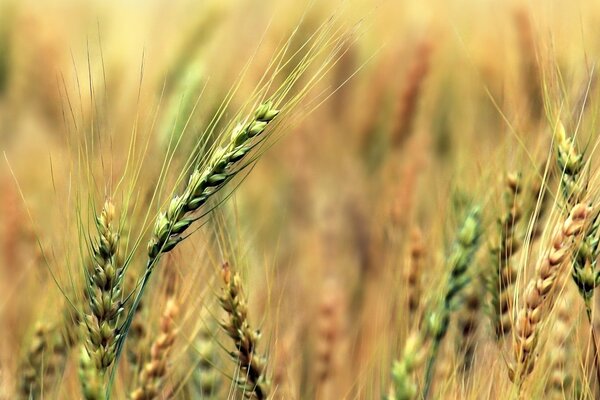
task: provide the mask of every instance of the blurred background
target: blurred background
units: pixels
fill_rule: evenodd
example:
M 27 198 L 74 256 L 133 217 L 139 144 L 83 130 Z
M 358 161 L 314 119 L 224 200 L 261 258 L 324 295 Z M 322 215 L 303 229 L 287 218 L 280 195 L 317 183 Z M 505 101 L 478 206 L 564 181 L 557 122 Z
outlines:
M 48 376 L 42 388 L 24 385 L 24 368 L 32 367 L 31 350 L 46 328 L 78 323 L 70 303 L 82 302 L 89 222 L 108 196 L 115 201 L 132 259 L 131 282 L 141 276 L 146 243 L 156 214 L 178 188 L 184 164 L 208 126 L 226 129 L 249 105 L 282 48 L 291 55 L 281 74 L 286 77 L 325 25 L 331 38 L 348 35 L 334 62 L 319 72 L 320 59 L 309 67 L 321 78 L 288 113 L 254 168 L 230 187 L 225 200 L 176 251 L 166 256 L 142 304 L 145 339 L 130 339 L 147 350 L 158 331 L 163 306 L 174 290 L 180 307 L 179 333 L 158 398 L 211 398 L 198 387 L 199 340 L 213 341 L 214 398 L 242 398 L 230 382 L 236 364 L 228 359 L 228 341 L 219 328 L 220 263 L 227 260 L 242 274 L 251 324 L 262 332 L 260 351 L 266 356 L 274 398 L 377 399 L 388 393 L 392 361 L 399 357 L 409 332 L 418 328 L 419 315 L 445 282 L 444 261 L 465 211 L 474 204 L 483 209 L 485 230 L 494 230 L 507 173 L 517 172 L 533 187 L 551 154 L 552 126 L 547 116 L 560 114 L 567 127 L 581 126 L 578 142 L 584 147 L 595 144 L 596 90 L 594 70 L 600 47 L 596 28 L 600 22 L 600 7 L 592 2 L 467 0 L 437 1 L 200 1 L 143 1 L 0 0 L 0 327 L 0 398 L 80 398 L 76 349 L 62 358 L 57 368 L 35 367 L 34 377 Z M 459 373 L 463 355 L 459 342 L 466 337 L 458 320 L 454 320 L 436 369 L 435 398 L 498 398 L 510 384 L 503 361 L 509 353 L 494 346 L 483 306 L 476 309 L 474 366 L 468 374 Z M 125 398 L 136 385 L 137 367 L 124 361 L 116 378 L 114 398 Z M 571 360 L 577 375 L 584 375 L 579 356 Z M 572 340 L 585 348 L 587 330 Z

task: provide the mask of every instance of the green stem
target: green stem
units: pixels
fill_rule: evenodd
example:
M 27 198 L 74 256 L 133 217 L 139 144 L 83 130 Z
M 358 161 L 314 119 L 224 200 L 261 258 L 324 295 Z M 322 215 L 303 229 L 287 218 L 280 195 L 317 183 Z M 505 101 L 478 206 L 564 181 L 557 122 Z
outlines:
M 162 253 L 156 257 L 148 259 L 146 270 L 141 282 L 139 290 L 133 302 L 126 319 L 119 332 L 120 336 L 117 342 L 115 358 L 106 390 L 106 399 L 110 400 L 112 387 L 119 362 L 126 339 L 134 317 L 151 274 L 154 266 L 159 260 Z
M 433 378 L 433 374 L 439 348 L 440 342 L 439 340 L 434 340 L 432 347 L 432 352 L 429 358 L 426 366 L 425 379 L 423 391 L 423 399 L 427 400 L 430 390 Z

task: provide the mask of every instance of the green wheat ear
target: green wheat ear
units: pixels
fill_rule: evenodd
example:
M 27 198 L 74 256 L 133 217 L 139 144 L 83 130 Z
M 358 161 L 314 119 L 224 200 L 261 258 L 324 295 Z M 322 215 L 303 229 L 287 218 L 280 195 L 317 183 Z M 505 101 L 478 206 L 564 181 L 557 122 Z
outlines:
M 182 194 L 173 198 L 168 206 L 167 211 L 160 214 L 157 219 L 153 231 L 153 236 L 148 246 L 149 268 L 153 268 L 156 260 L 162 255 L 174 249 L 182 239 L 182 235 L 195 220 L 193 213 L 206 203 L 208 199 L 240 171 L 235 168 L 251 149 L 250 142 L 264 132 L 268 124 L 275 119 L 280 112 L 274 108 L 272 101 L 268 101 L 260 105 L 256 110 L 252 119 L 245 124 L 237 125 L 232 131 L 229 143 L 224 147 L 216 149 L 206 167 L 202 169 L 194 169 Z
M 88 307 L 85 312 L 84 324 L 87 329 L 87 334 L 85 347 L 93 364 L 102 377 L 107 370 L 111 366 L 115 359 L 117 341 L 119 337 L 117 323 L 122 310 L 121 300 L 123 276 L 123 266 L 119 265 L 117 254 L 119 243 L 119 234 L 114 222 L 115 216 L 115 207 L 111 201 L 107 199 L 100 214 L 96 219 L 97 237 L 96 242 L 92 244 L 92 254 L 88 277 Z
M 392 371 L 392 385 L 388 396 L 388 400 L 408 400 L 415 399 L 417 395 L 417 387 L 413 379 L 412 375 L 425 360 L 427 349 L 431 346 L 427 360 L 423 393 L 423 397 L 427 398 L 431 383 L 433 371 L 439 347 L 449 328 L 451 314 L 456 298 L 469 281 L 468 268 L 478 248 L 482 231 L 480 210 L 475 206 L 468 214 L 458 232 L 451 252 L 446 261 L 446 266 L 450 271 L 450 275 L 446 284 L 444 296 L 440 304 L 426 312 L 423 329 L 417 332 L 413 332 L 406 342 L 401 359 L 395 362 Z
M 586 305 L 586 309 L 591 308 L 591 300 L 593 299 L 594 291 L 600 283 L 600 269 L 597 268 L 597 262 L 600 255 L 600 240 L 599 236 L 600 232 L 600 214 L 597 214 L 593 221 L 585 232 L 585 236 L 577 249 L 573 262 L 572 277 Z
M 560 170 L 561 188 L 564 198 L 571 206 L 581 201 L 583 196 L 586 192 L 586 188 L 580 178 L 580 174 L 585 165 L 584 156 L 577 151 L 575 144 L 572 138 L 567 137 L 563 124 L 559 121 L 554 135 L 557 159 L 557 163 Z

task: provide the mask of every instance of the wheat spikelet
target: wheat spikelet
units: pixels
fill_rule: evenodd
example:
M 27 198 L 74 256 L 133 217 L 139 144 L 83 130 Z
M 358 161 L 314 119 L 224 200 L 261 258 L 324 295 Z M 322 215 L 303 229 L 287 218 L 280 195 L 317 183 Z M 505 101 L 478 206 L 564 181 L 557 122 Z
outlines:
M 342 296 L 341 289 L 336 281 L 332 279 L 326 283 L 323 291 L 322 298 L 318 308 L 317 325 L 316 360 L 315 370 L 316 378 L 316 392 L 318 398 L 327 397 L 324 393 L 326 393 L 328 384 L 333 380 L 337 372 L 338 365 L 336 356 L 339 352 L 340 341 L 342 333 Z
M 535 350 L 537 345 L 539 325 L 543 317 L 544 309 L 551 308 L 550 294 L 556 286 L 562 264 L 567 258 L 571 249 L 571 242 L 583 229 L 590 210 L 587 206 L 578 203 L 572 210 L 569 216 L 554 234 L 552 238 L 552 247 L 540 261 L 536 268 L 535 275 L 526 287 L 524 294 L 524 304 L 518 314 L 515 326 L 515 335 L 513 344 L 515 361 L 509 368 L 509 378 L 520 386 L 524 378 L 531 373 L 535 364 Z
M 461 371 L 464 373 L 468 373 L 473 363 L 477 341 L 477 334 L 480 326 L 482 296 L 483 292 L 480 279 L 474 279 L 464 293 L 464 305 L 462 310 L 458 313 L 457 322 L 459 337 L 458 347 L 463 360 Z
M 599 238 L 600 230 L 600 213 L 596 212 L 591 223 L 586 226 L 582 239 L 578 244 L 572 264 L 571 274 L 574 281 L 584 302 L 588 321 L 590 326 L 594 352 L 594 361 L 598 383 L 600 384 L 600 363 L 597 345 L 597 340 L 592 319 L 592 301 L 595 289 L 600 283 L 600 272 L 597 268 L 597 261 L 600 254 L 600 242 Z M 557 158 L 557 165 L 561 173 L 561 185 L 563 197 L 569 206 L 582 199 L 588 192 L 588 182 L 584 178 L 582 172 L 586 166 L 584 155 L 577 151 L 573 138 L 567 138 L 564 126 L 559 120 L 555 135 Z
M 431 338 L 423 335 L 419 331 L 414 331 L 407 340 L 403 350 L 403 355 L 399 360 L 395 361 L 392 370 L 392 383 L 388 395 L 388 400 L 412 400 L 417 398 L 418 388 L 414 380 L 413 375 L 424 363 L 426 359 L 428 349 L 431 343 Z
M 583 155 L 578 152 L 575 146 L 573 139 L 566 136 L 566 132 L 563 124 L 559 121 L 557 125 L 554 137 L 555 139 L 556 159 L 559 169 L 561 185 L 561 190 L 564 198 L 571 207 L 580 202 L 581 202 L 587 190 L 587 186 L 580 178 L 580 174 L 585 166 Z
M 552 327 L 550 341 L 550 347 L 548 355 L 550 372 L 545 391 L 549 399 L 564 399 L 566 395 L 570 394 L 572 383 L 571 367 L 568 362 L 571 348 L 568 341 L 571 329 L 571 305 L 570 298 L 566 292 L 562 299 L 558 301 L 556 321 Z
M 520 52 L 522 56 L 522 74 L 523 86 L 530 110 L 532 116 L 537 119 L 542 115 L 543 107 L 542 98 L 543 100 L 543 89 L 540 83 L 540 68 L 535 57 L 536 51 L 536 45 L 534 33 L 530 18 L 526 10 L 522 8 L 514 10 L 513 16 L 517 31 L 519 42 Z
M 215 346 L 214 339 L 207 327 L 203 326 L 197 336 L 195 343 L 193 357 L 196 364 L 192 375 L 191 384 L 196 397 L 208 400 L 217 398 L 221 381 L 220 377 L 220 373 L 215 367 Z
M 260 336 L 260 332 L 252 329 L 247 318 L 247 304 L 244 296 L 239 273 L 232 274 L 228 263 L 224 263 L 222 275 L 225 286 L 219 300 L 222 307 L 229 317 L 221 324 L 226 333 L 233 341 L 236 349 L 230 353 L 232 358 L 236 360 L 239 372 L 235 382 L 243 392 L 245 397 L 260 400 L 268 398 L 270 390 L 270 384 L 266 375 L 266 358 L 258 354 L 256 349 Z
M 418 45 L 413 64 L 410 68 L 405 79 L 406 85 L 403 89 L 398 104 L 395 118 L 396 120 L 391 133 L 391 140 L 394 147 L 399 147 L 404 143 L 411 131 L 416 115 L 419 97 L 422 91 L 422 87 L 429 71 L 431 54 L 433 46 L 429 40 L 425 39 Z
M 410 247 L 409 251 L 410 255 L 408 266 L 406 270 L 406 274 L 408 305 L 408 316 L 411 323 L 415 320 L 418 311 L 419 311 L 422 293 L 421 277 L 424 266 L 424 241 L 421 231 L 416 227 L 411 234 Z
M 275 119 L 279 112 L 274 107 L 272 102 L 268 101 L 260 105 L 248 122 L 236 126 L 232 131 L 230 140 L 225 147 L 218 148 L 212 155 L 206 167 L 201 170 L 197 169 L 192 172 L 187 185 L 182 194 L 174 197 L 171 201 L 166 212 L 160 214 L 157 219 L 153 231 L 153 237 L 148 246 L 148 269 L 153 268 L 156 260 L 162 255 L 172 250 L 182 240 L 182 236 L 194 220 L 192 214 L 208 201 L 212 196 L 237 174 L 235 168 L 251 149 L 250 145 L 252 140 L 260 136 L 265 130 L 268 124 Z
M 467 270 L 478 247 L 481 231 L 480 210 L 475 207 L 468 214 L 458 232 L 453 249 L 446 261 L 447 266 L 450 270 L 450 275 L 446 284 L 441 304 L 425 313 L 422 329 L 412 333 L 406 342 L 402 357 L 394 363 L 392 370 L 392 384 L 388 396 L 388 400 L 407 400 L 414 399 L 417 394 L 417 388 L 412 376 L 418 367 L 422 365 L 428 354 L 424 383 L 423 396 L 427 397 L 430 386 L 439 347 L 449 328 L 451 312 L 455 299 L 469 281 Z
M 103 382 L 95 364 L 91 358 L 85 346 L 82 345 L 79 358 L 79 380 L 81 384 L 82 395 L 85 400 L 105 400 L 105 394 L 103 388 Z
M 503 214 L 498 220 L 498 236 L 495 243 L 490 242 L 489 249 L 490 257 L 493 270 L 488 276 L 488 290 L 491 296 L 491 309 L 492 321 L 497 340 L 499 340 L 511 331 L 512 327 L 511 317 L 513 293 L 513 287 L 517 274 L 512 257 L 519 249 L 520 245 L 515 228 L 521 217 L 521 212 L 519 204 L 520 178 L 517 174 L 510 174 L 506 181 L 506 189 L 504 193 L 504 201 Z
M 56 376 L 61 372 L 59 371 L 66 361 L 67 350 L 62 336 L 55 326 L 42 323 L 38 323 L 35 328 L 33 339 L 29 347 L 25 357 L 20 367 L 20 394 L 23 399 L 33 399 L 44 398 L 44 394 L 53 386 Z
M 174 321 L 177 317 L 179 313 L 179 307 L 174 298 L 168 298 L 160 323 L 160 332 L 158 336 L 154 341 L 151 348 L 151 356 L 149 361 L 144 366 L 139 377 L 139 386 L 132 392 L 130 396 L 132 400 L 150 400 L 159 398 L 162 388 L 163 381 L 167 371 L 167 362 L 178 332 Z
M 426 367 L 423 395 L 426 399 L 431 385 L 438 350 L 449 328 L 451 313 L 456 299 L 470 280 L 468 269 L 479 246 L 479 240 L 482 233 L 480 211 L 476 206 L 468 214 L 458 232 L 454 247 L 446 261 L 447 267 L 450 271 L 450 276 L 446 285 L 441 304 L 434 310 L 426 314 L 426 324 L 425 328 L 426 334 L 432 337 L 432 347 Z
M 572 277 L 584 301 L 586 307 L 586 311 L 591 314 L 591 304 L 595 290 L 600 283 L 600 269 L 597 268 L 597 262 L 600 255 L 599 241 L 600 221 L 600 214 L 596 214 L 595 218 L 585 231 L 583 238 L 576 251 L 573 261 Z
M 123 274 L 123 267 L 118 265 L 117 254 L 119 239 L 119 235 L 114 226 L 115 208 L 111 201 L 107 200 L 96 222 L 98 233 L 97 243 L 93 244 L 92 251 L 92 268 L 89 274 L 89 286 L 88 291 L 89 307 L 84 318 L 84 323 L 87 329 L 86 348 L 92 361 L 102 376 L 114 361 L 118 336 L 117 321 L 122 310 L 121 297 Z

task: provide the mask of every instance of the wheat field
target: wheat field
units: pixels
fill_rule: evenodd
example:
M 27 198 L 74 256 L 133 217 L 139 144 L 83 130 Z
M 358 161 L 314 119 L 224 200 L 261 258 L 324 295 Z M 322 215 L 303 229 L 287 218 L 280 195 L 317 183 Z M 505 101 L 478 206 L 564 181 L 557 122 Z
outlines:
M 417 2 L 356 0 L 150 0 L 146 1 L 0 0 L 0 379 L 0 399 L 318 399 L 475 399 L 600 399 L 600 300 L 594 291 L 600 284 L 600 185 L 597 62 L 600 56 L 600 5 L 592 1 L 428 0 Z

